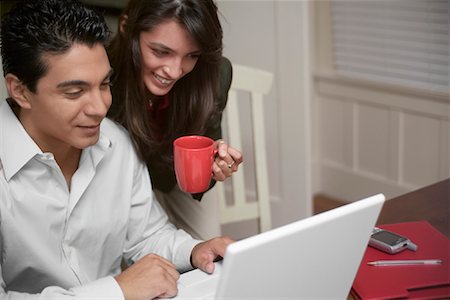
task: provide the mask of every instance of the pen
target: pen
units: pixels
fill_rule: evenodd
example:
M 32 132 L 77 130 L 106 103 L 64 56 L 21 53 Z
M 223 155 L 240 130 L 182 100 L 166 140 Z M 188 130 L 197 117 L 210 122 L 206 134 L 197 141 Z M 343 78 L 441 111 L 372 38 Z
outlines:
M 387 266 L 408 265 L 437 265 L 442 263 L 442 260 L 438 259 L 427 259 L 423 260 L 386 260 L 372 261 L 367 263 L 368 265 L 375 266 Z

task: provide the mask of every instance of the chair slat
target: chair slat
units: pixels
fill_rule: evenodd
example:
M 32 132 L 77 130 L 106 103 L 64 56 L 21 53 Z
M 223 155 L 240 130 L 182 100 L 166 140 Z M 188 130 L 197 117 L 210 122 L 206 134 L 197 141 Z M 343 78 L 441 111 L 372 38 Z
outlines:
M 228 143 L 238 149 L 242 149 L 241 124 L 239 118 L 239 107 L 238 90 L 249 94 L 252 117 L 252 126 L 253 144 L 255 164 L 256 202 L 247 202 L 244 175 L 244 168 L 245 162 L 239 167 L 239 171 L 233 174 L 232 179 L 232 183 L 233 205 L 227 205 L 225 195 L 224 183 L 217 183 L 215 190 L 217 192 L 220 203 L 220 215 L 222 224 L 254 219 L 259 219 L 260 232 L 269 230 L 272 226 L 268 174 L 266 146 L 265 136 L 264 109 L 264 96 L 270 91 L 273 80 L 273 74 L 266 71 L 241 65 L 233 64 L 233 81 L 229 92 L 227 105 L 224 119 L 226 119 L 228 138 Z

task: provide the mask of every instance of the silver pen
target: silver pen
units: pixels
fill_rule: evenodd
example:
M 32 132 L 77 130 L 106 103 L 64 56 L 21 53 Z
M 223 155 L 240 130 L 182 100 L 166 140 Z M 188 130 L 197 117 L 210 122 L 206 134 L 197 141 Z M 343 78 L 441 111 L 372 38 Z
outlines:
M 375 266 L 387 266 L 408 265 L 437 265 L 442 263 L 442 260 L 438 259 L 427 259 L 423 260 L 386 260 L 372 261 L 367 263 L 368 265 Z

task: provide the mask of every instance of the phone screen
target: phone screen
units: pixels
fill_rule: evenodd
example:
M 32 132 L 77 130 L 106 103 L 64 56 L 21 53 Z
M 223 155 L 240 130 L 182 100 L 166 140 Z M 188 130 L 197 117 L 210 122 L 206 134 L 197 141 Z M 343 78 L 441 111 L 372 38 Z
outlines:
M 407 240 L 403 237 L 394 233 L 387 231 L 380 231 L 375 233 L 374 232 L 371 237 L 382 242 L 391 246 L 394 246 Z

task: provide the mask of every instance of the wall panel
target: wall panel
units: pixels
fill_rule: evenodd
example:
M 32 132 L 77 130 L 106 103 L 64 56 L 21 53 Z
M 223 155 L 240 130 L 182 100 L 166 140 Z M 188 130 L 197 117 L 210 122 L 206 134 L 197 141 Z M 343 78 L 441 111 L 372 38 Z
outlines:
M 363 172 L 373 173 L 375 175 L 388 178 L 390 177 L 389 166 L 390 162 L 389 158 L 390 154 L 389 148 L 390 144 L 390 110 L 381 107 L 366 105 L 359 105 L 357 120 L 355 126 L 358 149 L 356 155 L 357 165 L 357 169 Z
M 316 85 L 315 125 L 314 132 L 318 137 L 314 153 L 315 192 L 350 201 L 357 200 L 367 195 L 382 192 L 390 198 L 444 179 L 450 177 L 449 147 L 450 121 L 450 102 L 448 95 L 424 93 L 414 90 L 386 88 L 376 85 L 329 76 L 316 76 Z
M 403 146 L 404 154 L 402 158 L 402 181 L 409 185 L 418 186 L 425 185 L 431 181 L 436 181 L 439 179 L 440 161 L 440 120 L 423 115 L 409 114 L 405 113 L 404 118 Z

